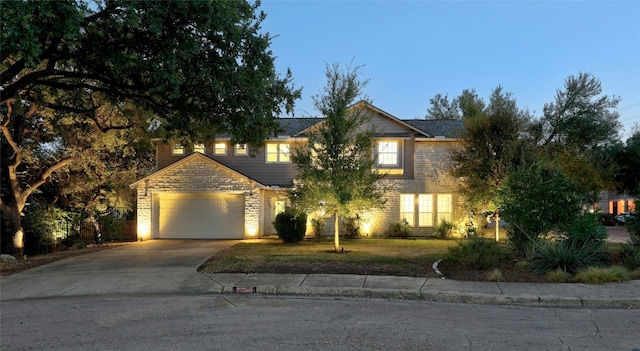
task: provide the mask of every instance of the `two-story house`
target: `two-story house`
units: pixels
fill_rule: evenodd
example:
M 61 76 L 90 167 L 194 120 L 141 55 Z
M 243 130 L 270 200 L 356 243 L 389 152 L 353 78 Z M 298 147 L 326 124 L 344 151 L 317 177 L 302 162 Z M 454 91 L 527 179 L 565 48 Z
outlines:
M 176 143 L 157 145 L 157 171 L 131 185 L 137 192 L 137 216 L 138 234 L 141 239 L 158 238 L 240 239 L 257 238 L 275 233 L 272 223 L 277 213 L 283 211 L 287 201 L 287 190 L 292 186 L 297 170 L 290 160 L 289 150 L 306 142 L 305 132 L 319 122 L 322 118 L 283 118 L 278 120 L 284 132 L 270 140 L 252 156 L 249 151 L 252 145 L 231 145 L 230 138 L 218 137 L 215 142 L 193 146 L 190 150 Z M 401 120 L 371 105 L 360 103 L 353 108 L 364 108 L 371 116 L 377 132 L 375 147 L 376 171 L 387 173 L 383 181 L 387 189 L 385 208 L 360 214 L 362 236 L 381 235 L 389 225 L 406 219 L 416 236 L 428 236 L 433 234 L 435 226 L 444 219 L 464 227 L 467 213 L 457 192 L 458 181 L 448 174 L 450 148 L 458 142 L 457 135 L 463 128 L 462 122 L 454 120 Z

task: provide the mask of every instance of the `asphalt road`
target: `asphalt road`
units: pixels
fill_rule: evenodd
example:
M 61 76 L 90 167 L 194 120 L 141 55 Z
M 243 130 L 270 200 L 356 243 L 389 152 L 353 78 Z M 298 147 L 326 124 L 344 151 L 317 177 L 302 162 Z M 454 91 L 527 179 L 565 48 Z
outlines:
M 579 309 L 473 305 L 391 300 L 270 297 L 251 295 L 208 295 L 166 296 L 72 297 L 2 301 L 1 350 L 267 350 L 576 350 L 633 350 L 640 347 L 640 312 L 636 310 Z
M 196 268 L 217 250 L 232 245 L 234 241 L 173 241 L 155 240 L 76 257 L 3 278 L 0 282 L 0 350 L 317 350 L 629 350 L 640 349 L 640 310 L 498 306 L 375 299 L 269 296 L 241 294 L 216 294 L 211 292 L 211 280 L 196 272 Z

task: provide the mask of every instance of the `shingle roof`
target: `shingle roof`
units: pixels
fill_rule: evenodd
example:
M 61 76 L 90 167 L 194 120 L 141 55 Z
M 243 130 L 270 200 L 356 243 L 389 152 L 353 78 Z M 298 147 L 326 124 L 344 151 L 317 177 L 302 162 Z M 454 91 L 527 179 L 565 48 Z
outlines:
M 444 136 L 448 138 L 458 138 L 465 129 L 464 124 L 462 120 L 423 120 L 414 119 L 410 120 L 401 120 L 409 125 L 435 137 L 440 136 Z
M 427 135 L 431 135 L 435 137 L 442 136 L 449 138 L 456 138 L 460 136 L 460 133 L 464 131 L 464 123 L 460 120 L 436 120 L 402 119 L 401 121 L 412 127 L 417 129 Z M 294 136 L 313 125 L 323 120 L 323 118 L 279 118 L 277 120 L 283 131 L 280 135 Z
M 320 118 L 279 118 L 277 120 L 280 126 L 284 130 L 279 134 L 287 136 L 294 136 L 311 126 L 323 120 Z

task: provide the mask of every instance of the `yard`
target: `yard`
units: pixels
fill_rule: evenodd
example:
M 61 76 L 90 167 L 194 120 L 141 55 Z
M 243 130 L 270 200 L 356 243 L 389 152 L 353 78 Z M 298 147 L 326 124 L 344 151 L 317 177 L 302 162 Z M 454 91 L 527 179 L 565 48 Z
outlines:
M 435 262 L 443 258 L 448 248 L 457 245 L 456 240 L 416 239 L 345 239 L 341 241 L 345 252 L 333 253 L 333 242 L 329 240 L 310 240 L 294 244 L 284 244 L 278 239 L 262 239 L 241 242 L 228 249 L 221 251 L 202 265 L 198 271 L 210 273 L 301 273 L 391 275 L 429 277 L 439 277 L 432 267 Z M 470 270 L 442 264 L 438 268 L 447 278 L 462 280 L 486 280 L 491 270 Z M 511 262 L 499 267 L 506 281 L 525 281 L 542 282 L 545 278 L 531 273 L 526 269 Z

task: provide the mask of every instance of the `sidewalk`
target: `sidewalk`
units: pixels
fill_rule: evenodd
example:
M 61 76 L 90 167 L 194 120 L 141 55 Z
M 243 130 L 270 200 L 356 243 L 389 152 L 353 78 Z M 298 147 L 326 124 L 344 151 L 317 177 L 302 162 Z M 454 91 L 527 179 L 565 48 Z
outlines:
M 434 278 L 384 276 L 312 274 L 222 274 L 203 274 L 216 284 L 212 293 L 316 296 L 378 298 L 480 304 L 489 304 L 535 306 L 606 308 L 627 308 L 636 309 L 640 308 L 640 280 L 597 285 L 574 283 L 545 283 L 479 282 L 462 281 Z

